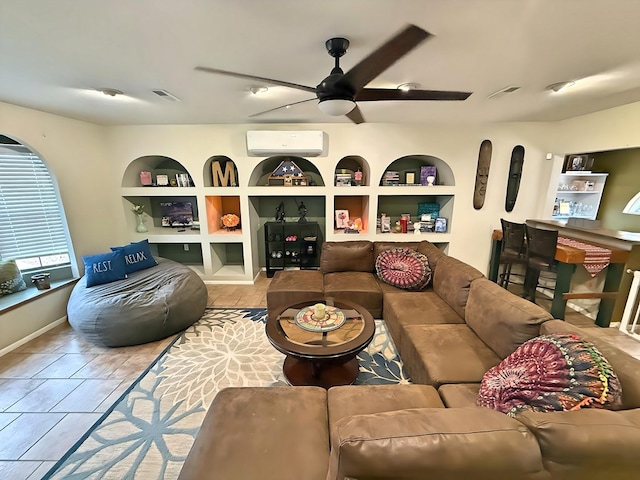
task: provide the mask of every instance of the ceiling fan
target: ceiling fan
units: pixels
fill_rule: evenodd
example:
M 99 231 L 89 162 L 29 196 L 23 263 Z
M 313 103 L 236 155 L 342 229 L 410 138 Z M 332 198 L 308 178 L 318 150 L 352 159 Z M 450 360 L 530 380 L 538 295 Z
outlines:
M 345 74 L 340 67 L 339 60 L 346 52 L 350 44 L 346 38 L 338 37 L 327 40 L 325 45 L 328 52 L 335 60 L 335 65 L 330 74 L 315 87 L 311 87 L 284 81 L 201 66 L 196 67 L 195 70 L 253 80 L 283 86 L 314 93 L 315 97 L 263 111 L 250 116 L 253 117 L 301 103 L 319 100 L 318 107 L 326 114 L 336 116 L 345 115 L 356 124 L 366 122 L 356 102 L 373 101 L 423 100 L 438 101 L 446 100 L 461 101 L 471 96 L 470 92 L 426 90 L 409 90 L 370 88 L 364 87 L 398 60 L 433 35 L 414 25 L 409 25 L 402 30 L 361 61 Z

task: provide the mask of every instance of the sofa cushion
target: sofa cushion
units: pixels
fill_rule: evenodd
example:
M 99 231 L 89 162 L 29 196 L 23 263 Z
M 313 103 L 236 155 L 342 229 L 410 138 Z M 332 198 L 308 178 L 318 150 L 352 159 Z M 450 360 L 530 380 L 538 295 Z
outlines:
M 200 480 L 209 478 L 230 479 L 293 480 L 304 479 L 326 480 L 329 453 L 326 391 L 318 387 L 294 387 L 242 388 L 226 388 L 217 394 L 209 408 L 180 474 L 179 480 Z
M 640 442 L 640 427 L 637 421 L 637 411 L 626 411 L 616 412 L 605 410 L 590 409 L 581 411 L 557 412 L 544 413 L 529 411 L 522 412 L 516 416 L 535 436 L 539 444 L 545 466 L 555 478 L 566 480 L 596 480 L 604 477 L 619 480 L 634 480 L 638 478 L 640 470 L 640 457 L 633 447 Z
M 438 392 L 444 404 L 448 408 L 470 407 L 475 406 L 478 393 L 480 387 L 480 383 L 472 383 L 468 384 L 446 384 L 442 385 L 438 388 Z
M 621 406 L 621 387 L 618 379 L 604 356 L 590 343 L 573 334 L 557 334 L 537 337 L 526 342 L 499 364 L 487 371 L 482 380 L 477 401 L 478 405 L 494 409 L 512 416 L 523 410 L 530 410 L 544 412 L 566 410 L 576 410 L 589 407 L 615 409 Z
M 368 385 L 364 387 L 360 385 L 349 385 L 330 388 L 328 392 L 328 407 L 330 434 L 338 420 L 355 415 L 377 413 L 414 408 L 445 408 L 437 392 L 432 386 L 415 384 L 407 385 L 396 385 Z
M 324 293 L 326 297 L 332 297 L 337 300 L 342 300 L 352 302 L 360 305 L 367 309 L 374 318 L 380 318 L 382 313 L 382 292 L 380 287 L 374 274 L 370 273 L 353 271 L 355 272 L 341 272 L 329 273 L 324 275 Z
M 436 269 L 438 261 L 443 257 L 447 256 L 443 251 L 429 241 L 424 240 L 420 242 L 416 248 L 417 251 L 427 256 L 430 265 L 433 271 Z
M 322 246 L 320 264 L 320 269 L 323 273 L 342 272 L 373 272 L 375 259 L 373 253 L 373 243 L 369 241 L 347 241 L 343 242 L 324 242 Z
M 640 369 L 638 369 L 638 360 L 614 345 L 610 344 L 606 336 L 599 335 L 602 329 L 598 327 L 588 328 L 579 328 L 564 321 L 558 320 L 552 320 L 541 324 L 541 334 L 566 333 L 577 333 L 583 338 L 593 343 L 606 358 L 612 367 L 621 383 L 623 393 L 622 400 L 624 409 L 640 408 Z M 593 329 L 598 329 L 598 335 L 589 332 Z
M 396 291 L 383 293 L 383 317 L 390 334 L 400 349 L 400 336 L 401 328 L 406 325 L 457 324 L 463 324 L 464 320 L 433 291 L 413 292 Z M 401 358 L 404 352 L 399 351 Z
M 374 260 L 384 251 L 389 250 L 395 248 L 408 248 L 417 251 L 420 242 L 395 242 L 391 241 L 387 242 L 380 241 L 376 241 L 374 244 Z
M 533 435 L 520 422 L 491 410 L 473 407 L 460 409 L 420 408 L 347 417 L 337 421 L 331 437 L 332 446 L 328 479 L 438 479 L 459 480 L 468 479 L 517 480 L 549 479 L 548 474 L 544 471 L 540 450 Z
M 443 384 L 454 383 L 479 383 L 487 370 L 499 363 L 501 359 L 488 347 L 482 342 L 467 325 L 407 325 L 402 328 L 400 341 L 401 345 L 401 353 L 406 371 L 413 382 L 433 385 L 437 387 Z
M 289 270 L 276 272 L 269 285 L 266 296 L 268 311 L 270 315 L 285 307 L 304 302 L 313 302 L 324 298 L 324 285 L 322 273 L 316 270 Z
M 380 253 L 375 260 L 375 267 L 377 276 L 381 281 L 405 290 L 420 291 L 430 283 L 432 275 L 428 260 L 426 256 L 406 247 L 400 247 L 386 250 Z
M 543 322 L 553 319 L 550 314 L 537 305 L 511 293 L 486 278 L 480 278 L 472 282 L 465 312 L 465 321 L 483 341 L 502 358 L 513 352 L 524 342 L 539 335 L 540 326 Z
M 481 272 L 474 268 L 452 257 L 446 256 L 439 259 L 433 274 L 433 286 L 434 290 L 450 307 L 454 309 L 459 316 L 465 319 L 465 309 L 469 293 L 470 286 L 472 281 L 483 276 Z

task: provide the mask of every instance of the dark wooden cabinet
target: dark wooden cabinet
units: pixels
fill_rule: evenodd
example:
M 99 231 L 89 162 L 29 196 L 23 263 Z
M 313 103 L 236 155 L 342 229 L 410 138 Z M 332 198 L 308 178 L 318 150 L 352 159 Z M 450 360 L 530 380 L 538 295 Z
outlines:
M 320 248 L 321 244 L 319 226 L 317 222 L 291 223 L 267 222 L 264 227 L 265 237 L 266 271 L 268 277 L 272 277 L 276 271 L 295 268 L 306 269 L 317 269 L 319 265 Z

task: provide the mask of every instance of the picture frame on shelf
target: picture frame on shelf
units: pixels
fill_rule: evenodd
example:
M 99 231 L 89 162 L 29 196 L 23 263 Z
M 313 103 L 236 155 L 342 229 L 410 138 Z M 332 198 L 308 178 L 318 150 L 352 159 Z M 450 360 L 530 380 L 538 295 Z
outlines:
M 579 172 L 590 173 L 594 162 L 594 158 L 587 155 L 566 155 L 563 168 L 563 172 Z
M 420 169 L 420 184 L 424 186 L 434 186 L 436 181 L 437 173 L 437 167 L 428 165 L 424 166 L 423 164 Z
M 140 174 L 140 181 L 142 186 L 151 186 L 153 182 L 152 181 L 152 175 L 150 171 L 141 171 Z
M 412 185 L 416 184 L 416 171 L 410 170 L 408 170 L 403 172 L 404 176 L 404 182 L 402 182 L 406 185 Z
M 194 216 L 191 202 L 162 202 L 160 203 L 162 219 L 160 224 L 164 227 L 181 227 L 192 226 L 194 222 Z
M 169 179 L 168 175 L 164 174 L 158 174 L 156 177 L 156 182 L 158 186 L 169 186 Z
M 445 233 L 447 230 L 447 219 L 443 217 L 439 217 L 435 219 L 434 232 Z
M 347 210 L 335 210 L 335 217 L 336 229 L 344 229 L 348 227 L 349 219 L 349 211 Z

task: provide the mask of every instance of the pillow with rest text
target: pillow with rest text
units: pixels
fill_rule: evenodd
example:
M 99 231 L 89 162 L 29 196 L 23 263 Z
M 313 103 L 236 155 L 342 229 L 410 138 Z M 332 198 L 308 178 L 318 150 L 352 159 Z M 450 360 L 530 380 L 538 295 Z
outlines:
M 127 277 L 124 255 L 121 251 L 112 251 L 112 252 L 82 257 L 85 268 L 86 287 L 90 287 L 123 279 Z
M 128 245 L 116 247 L 111 247 L 111 251 L 122 251 L 124 256 L 126 273 L 128 274 L 155 266 L 157 265 L 157 261 L 153 257 L 150 251 L 148 240 L 147 239 L 137 242 L 133 242 Z

